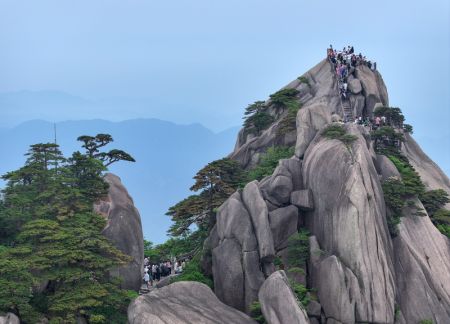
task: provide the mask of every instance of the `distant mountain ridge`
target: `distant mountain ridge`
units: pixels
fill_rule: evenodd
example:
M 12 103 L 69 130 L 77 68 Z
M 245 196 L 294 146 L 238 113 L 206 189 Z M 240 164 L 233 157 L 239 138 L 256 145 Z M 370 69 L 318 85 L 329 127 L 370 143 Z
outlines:
M 164 215 L 169 207 L 191 193 L 187 190 L 193 183 L 192 178 L 198 170 L 210 161 L 226 156 L 233 148 L 239 127 L 234 127 L 218 133 L 213 132 L 200 124 L 180 125 L 170 122 L 157 119 L 138 119 L 115 122 L 98 119 L 93 120 L 68 121 L 56 123 L 57 141 L 66 156 L 77 150 L 81 150 L 81 143 L 75 140 L 80 135 L 90 135 L 100 133 L 108 133 L 113 136 L 114 142 L 110 144 L 110 148 L 119 148 L 128 152 L 136 159 L 137 163 L 128 163 L 122 162 L 112 166 L 109 170 L 120 176 L 135 201 L 136 206 L 140 211 L 143 223 L 144 237 L 157 243 L 165 240 L 165 232 L 170 225 L 170 218 Z M 0 128 L 0 148 L 5 154 L 0 165 L 0 174 L 16 169 L 24 164 L 25 159 L 24 155 L 31 144 L 42 142 L 54 142 L 54 124 L 46 121 L 38 120 L 32 120 L 11 128 Z

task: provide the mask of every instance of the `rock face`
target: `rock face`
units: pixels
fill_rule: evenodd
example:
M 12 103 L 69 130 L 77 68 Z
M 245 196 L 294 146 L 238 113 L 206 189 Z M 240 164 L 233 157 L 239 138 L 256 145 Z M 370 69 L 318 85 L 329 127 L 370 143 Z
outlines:
M 155 290 L 148 294 L 140 296 L 133 301 L 128 309 L 128 324 L 187 324 L 192 323 L 207 324 L 230 323 L 241 324 L 257 323 L 245 314 L 238 311 L 220 302 L 208 286 L 197 282 L 177 282 L 168 286 Z
M 212 249 L 212 268 L 217 296 L 227 304 L 248 312 L 250 303 L 259 299 L 268 323 L 295 323 L 309 320 L 303 310 L 290 300 L 289 287 L 283 273 L 277 271 L 272 259 L 276 254 L 285 262 L 287 254 L 287 238 L 303 227 L 311 234 L 309 241 L 310 254 L 307 264 L 302 269 L 306 272 L 294 280 L 316 291 L 318 299 L 308 308 L 311 323 L 416 323 L 428 319 L 438 323 L 450 323 L 450 242 L 435 227 L 428 216 L 420 217 L 408 209 L 404 210 L 397 237 L 392 238 L 388 228 L 386 206 L 381 184 L 390 177 L 401 177 L 395 166 L 387 157 L 375 154 L 369 132 L 365 127 L 352 124 L 344 124 L 346 132 L 356 137 L 355 141 L 346 145 L 339 140 L 326 138 L 321 134 L 324 127 L 343 118 L 337 88 L 335 74 L 330 63 L 324 60 L 304 75 L 309 80 L 309 86 L 295 80 L 285 87 L 299 90 L 298 100 L 303 104 L 297 115 L 295 156 L 289 159 L 281 160 L 271 176 L 248 184 L 243 190 L 235 193 L 220 207 L 217 218 L 217 240 L 213 231 L 208 241 Z M 350 101 L 355 116 L 370 116 L 376 107 L 388 105 L 388 95 L 380 73 L 359 65 L 349 79 Z M 417 171 L 428 189 L 443 189 L 450 193 L 450 181 L 434 162 L 429 159 L 409 135 L 405 133 L 405 142 L 401 150 Z M 274 129 L 278 122 L 277 118 L 275 124 L 258 136 L 244 138 L 242 131 L 235 149 L 230 156 L 247 168 L 258 162 L 261 153 L 277 143 Z M 280 292 L 284 299 L 279 301 Z
M 259 298 L 261 305 L 262 312 L 266 320 L 270 324 L 282 324 L 286 323 L 293 324 L 306 324 L 310 322 L 304 309 L 300 307 L 298 301 L 290 287 L 288 280 L 284 271 L 277 271 L 272 274 L 263 284 L 259 292 Z
M 20 320 L 19 319 L 15 314 L 11 313 L 8 313 L 4 316 L 0 316 L 0 324 L 20 324 Z
M 134 290 L 139 290 L 141 283 L 143 264 L 143 236 L 140 215 L 126 189 L 121 182 L 120 178 L 112 174 L 106 174 L 105 179 L 109 185 L 108 196 L 103 200 L 95 204 L 94 210 L 104 216 L 107 220 L 107 224 L 102 233 L 120 250 L 134 259 L 128 264 L 112 270 L 111 273 L 115 276 L 119 277 L 123 280 L 121 284 L 122 288 Z

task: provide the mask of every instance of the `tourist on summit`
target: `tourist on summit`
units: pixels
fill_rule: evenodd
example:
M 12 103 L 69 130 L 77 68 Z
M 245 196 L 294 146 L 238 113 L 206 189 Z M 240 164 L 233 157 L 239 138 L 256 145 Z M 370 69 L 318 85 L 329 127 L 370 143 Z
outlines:
M 157 275 L 156 264 L 153 264 L 152 267 L 152 272 L 153 280 L 156 280 L 157 279 Z
M 373 70 L 375 71 L 377 69 L 376 66 L 376 62 L 373 62 Z
M 150 277 L 148 273 L 149 272 L 145 272 L 144 276 L 143 278 L 146 285 L 149 290 L 150 285 L 149 287 L 149 285 Z

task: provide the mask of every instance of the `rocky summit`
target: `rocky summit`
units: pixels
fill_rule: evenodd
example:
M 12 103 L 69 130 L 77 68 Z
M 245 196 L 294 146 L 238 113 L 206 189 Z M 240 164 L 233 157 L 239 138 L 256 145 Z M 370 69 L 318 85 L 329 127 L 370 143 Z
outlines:
M 351 67 L 345 81 L 348 88 L 344 98 L 338 89 L 339 77 L 332 62 L 325 59 L 277 93 L 291 94 L 291 99 L 300 106 L 292 118 L 292 110 L 277 103 L 275 94 L 264 103 L 272 122 L 263 129 L 253 132 L 244 127 L 239 134 L 235 148 L 229 157 L 248 170 L 257 167 L 270 147 L 295 147 L 295 153 L 287 159 L 281 159 L 271 175 L 250 182 L 232 194 L 217 210 L 215 224 L 204 244 L 202 262 L 204 272 L 212 274 L 215 294 L 221 302 L 240 312 L 251 314 L 258 308 L 266 323 L 450 323 L 450 240 L 438 230 L 425 194 L 437 191 L 450 194 L 450 181 L 436 164 L 428 158 L 411 136 L 406 127 L 385 117 L 391 112 L 386 87 L 379 72 L 363 64 Z M 206 286 L 188 290 L 182 285 L 160 291 L 168 302 L 156 301 L 153 294 L 138 299 L 129 308 L 130 323 L 193 323 L 190 319 L 195 317 L 195 323 L 240 323 L 247 320 L 244 315 L 236 315 L 213 299 L 196 303 L 202 296 L 193 296 L 202 288 L 209 295 Z M 209 315 L 213 310 L 203 308 L 210 303 L 217 305 L 220 316 Z M 394 183 L 402 185 L 407 191 L 389 190 Z M 187 314 L 198 311 L 197 315 L 182 316 L 182 308 L 188 308 Z M 349 101 L 350 111 L 344 112 L 343 100 Z M 289 117 L 294 126 L 285 130 Z M 421 183 L 411 185 L 412 177 Z M 399 194 L 399 201 L 393 202 L 393 196 Z M 348 114 L 357 120 L 348 120 Z

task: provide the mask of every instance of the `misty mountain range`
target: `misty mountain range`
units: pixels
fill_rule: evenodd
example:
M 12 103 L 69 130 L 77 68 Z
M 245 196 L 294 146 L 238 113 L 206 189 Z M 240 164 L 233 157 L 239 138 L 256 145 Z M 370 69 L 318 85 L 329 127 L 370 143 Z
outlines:
M 57 141 L 66 156 L 77 150 L 82 150 L 80 143 L 75 140 L 79 135 L 94 135 L 98 133 L 110 133 L 115 140 L 108 147 L 122 149 L 129 153 L 136 159 L 136 163 L 120 162 L 111 166 L 110 171 L 120 176 L 124 184 L 133 198 L 142 216 L 144 237 L 157 243 L 163 242 L 166 238 L 164 233 L 170 225 L 170 218 L 164 215 L 168 208 L 191 193 L 188 188 L 193 184 L 192 178 L 198 170 L 211 161 L 224 157 L 233 150 L 235 140 L 239 127 L 235 127 L 219 133 L 214 133 L 200 124 L 180 125 L 156 119 L 138 119 L 119 122 L 113 122 L 102 120 L 89 120 L 60 122 L 56 124 L 57 134 Z M 31 144 L 54 141 L 54 124 L 38 120 L 33 120 L 8 129 L 0 127 L 0 150 L 4 152 L 0 165 L 0 174 L 4 173 L 22 166 L 25 160 L 24 154 Z

